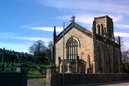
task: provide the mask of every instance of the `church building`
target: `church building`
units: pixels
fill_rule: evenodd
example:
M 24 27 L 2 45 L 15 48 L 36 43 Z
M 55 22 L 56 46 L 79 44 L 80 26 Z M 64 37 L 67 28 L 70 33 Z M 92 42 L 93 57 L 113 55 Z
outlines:
M 70 24 L 66 27 L 64 27 L 64 30 L 58 35 L 56 35 L 56 27 L 54 27 L 53 42 L 53 52 L 52 63 L 58 68 L 58 72 L 61 73 L 62 73 L 64 69 L 65 74 L 66 73 L 120 73 L 122 72 L 121 55 L 120 41 L 120 37 L 116 37 L 116 41 L 114 35 L 113 21 L 108 15 L 94 18 L 92 29 L 92 31 L 90 31 L 82 26 L 76 23 L 75 21 L 75 17 L 73 16 Z

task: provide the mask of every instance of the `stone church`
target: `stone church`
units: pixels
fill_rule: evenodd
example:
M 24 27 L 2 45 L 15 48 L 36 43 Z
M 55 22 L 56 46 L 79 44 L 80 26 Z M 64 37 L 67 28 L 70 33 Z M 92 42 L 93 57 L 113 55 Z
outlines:
M 121 55 L 120 41 L 120 37 L 117 37 L 115 41 L 114 33 L 113 22 L 113 21 L 108 15 L 94 18 L 92 29 L 92 31 L 90 31 L 82 26 L 76 23 L 75 21 L 75 17 L 73 16 L 70 24 L 66 27 L 64 27 L 64 30 L 58 35 L 56 35 L 56 27 L 54 27 L 53 42 L 53 47 L 52 64 L 56 66 L 58 69 L 56 70 L 60 73 L 62 73 L 64 70 L 64 73 L 120 73 L 122 72 Z

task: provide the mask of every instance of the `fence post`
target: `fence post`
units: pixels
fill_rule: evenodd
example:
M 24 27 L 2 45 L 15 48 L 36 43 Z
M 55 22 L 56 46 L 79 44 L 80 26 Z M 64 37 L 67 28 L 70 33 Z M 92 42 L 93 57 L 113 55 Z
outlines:
M 56 86 L 57 82 L 56 84 L 56 66 L 47 66 L 49 67 L 45 67 L 47 68 L 46 81 L 46 86 Z
M 18 64 L 17 66 L 17 70 L 16 71 L 20 73 L 20 78 L 21 82 L 20 80 L 20 85 L 17 86 L 27 86 L 27 76 L 29 68 L 29 66 L 25 64 Z

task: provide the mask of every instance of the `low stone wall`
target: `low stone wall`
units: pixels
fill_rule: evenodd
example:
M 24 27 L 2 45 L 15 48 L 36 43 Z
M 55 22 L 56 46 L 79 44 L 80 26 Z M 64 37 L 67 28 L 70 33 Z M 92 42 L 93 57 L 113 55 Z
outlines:
M 27 76 L 24 75 L 20 73 L 16 72 L 0 72 L 0 86 L 27 86 Z
M 65 78 L 64 76 L 64 84 L 66 85 L 79 84 L 94 83 L 106 82 L 113 81 L 128 80 L 129 80 L 129 74 L 123 74 L 125 73 L 119 74 L 116 73 L 112 74 L 64 74 Z M 56 81 L 57 86 L 60 85 L 62 85 L 63 80 L 62 75 L 63 74 L 58 74 L 56 75 L 56 79 L 57 83 Z

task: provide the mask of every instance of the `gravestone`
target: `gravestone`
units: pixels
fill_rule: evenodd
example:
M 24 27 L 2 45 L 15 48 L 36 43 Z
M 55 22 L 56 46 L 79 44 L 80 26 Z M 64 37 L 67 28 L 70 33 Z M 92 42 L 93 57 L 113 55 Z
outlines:
M 17 67 L 16 71 L 23 74 L 27 76 L 29 70 L 29 66 L 25 64 L 18 64 Z
M 7 68 L 10 66 L 7 64 L 6 67 Z
M 14 70 L 14 65 L 11 61 L 9 71 L 13 72 Z
M 1 71 L 4 71 L 4 64 L 2 64 L 1 67 Z
M 4 62 L 4 53 L 2 56 L 2 62 Z

